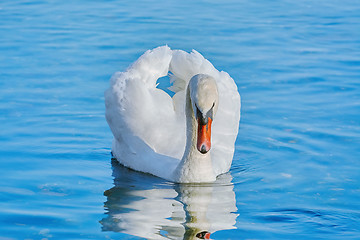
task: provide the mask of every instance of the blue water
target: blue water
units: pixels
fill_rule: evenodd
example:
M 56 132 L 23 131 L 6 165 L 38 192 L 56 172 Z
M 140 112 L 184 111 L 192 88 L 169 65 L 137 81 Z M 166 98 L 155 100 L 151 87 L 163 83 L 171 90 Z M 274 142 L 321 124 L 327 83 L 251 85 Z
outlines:
M 284 0 L 272 1 L 189 1 L 53 1 L 4 0 L 0 5 L 0 239 L 190 239 L 202 231 L 210 232 L 212 239 L 360 239 L 360 2 L 343 0 L 295 1 Z M 232 169 L 212 185 L 181 185 L 170 183 L 158 178 L 128 170 L 113 162 L 110 155 L 112 136 L 104 117 L 104 91 L 113 72 L 123 70 L 146 50 L 166 44 L 175 49 L 197 50 L 213 63 L 217 69 L 227 71 L 235 80 L 242 98 L 242 115 Z

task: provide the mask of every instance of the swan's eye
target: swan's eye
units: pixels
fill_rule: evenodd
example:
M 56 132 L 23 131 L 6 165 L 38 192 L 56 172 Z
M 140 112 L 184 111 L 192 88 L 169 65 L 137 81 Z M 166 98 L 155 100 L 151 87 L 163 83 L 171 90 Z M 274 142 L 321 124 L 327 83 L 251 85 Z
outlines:
M 199 109 L 195 103 L 196 111 L 196 119 L 200 120 L 200 123 L 204 125 L 208 124 L 207 123 L 207 119 L 205 114 L 205 117 L 203 114 Z

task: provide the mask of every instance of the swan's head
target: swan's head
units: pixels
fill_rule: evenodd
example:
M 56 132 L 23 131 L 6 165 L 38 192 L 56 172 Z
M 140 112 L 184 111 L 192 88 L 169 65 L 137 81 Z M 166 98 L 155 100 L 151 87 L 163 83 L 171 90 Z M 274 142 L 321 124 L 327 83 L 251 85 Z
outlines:
M 191 78 L 189 83 L 190 97 L 192 105 L 193 112 L 197 123 L 197 147 L 198 151 L 204 154 L 210 150 L 211 146 L 211 125 L 217 110 L 219 98 L 217 85 L 215 79 L 208 75 L 202 74 L 197 74 Z

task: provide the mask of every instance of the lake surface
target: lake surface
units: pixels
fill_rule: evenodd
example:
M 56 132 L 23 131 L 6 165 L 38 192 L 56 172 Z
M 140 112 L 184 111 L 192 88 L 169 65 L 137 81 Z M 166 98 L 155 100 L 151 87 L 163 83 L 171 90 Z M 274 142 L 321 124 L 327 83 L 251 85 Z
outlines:
M 360 239 L 360 1 L 295 1 L 162 1 L 13 1 L 0 1 L 0 229 L 0 239 L 194 239 L 196 235 L 210 233 L 210 239 Z M 213 184 L 191 185 L 174 184 L 158 178 L 126 169 L 110 158 L 112 136 L 104 117 L 104 93 L 114 72 L 123 70 L 146 50 L 166 44 L 174 49 L 197 50 L 213 63 L 216 68 L 228 72 L 235 80 L 242 98 L 242 113 L 233 164 L 230 172 L 222 176 Z

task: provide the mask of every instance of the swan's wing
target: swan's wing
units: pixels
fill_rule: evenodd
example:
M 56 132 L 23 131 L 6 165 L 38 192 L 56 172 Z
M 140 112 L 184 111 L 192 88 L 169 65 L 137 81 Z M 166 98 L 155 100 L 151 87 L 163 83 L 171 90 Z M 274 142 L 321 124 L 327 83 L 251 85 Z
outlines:
M 185 103 L 184 98 L 184 90 L 187 86 L 190 79 L 195 75 L 201 73 L 210 75 L 216 80 L 219 92 L 219 104 L 217 113 L 213 122 L 212 132 L 212 146 L 211 153 L 214 169 L 216 175 L 227 172 L 230 168 L 234 152 L 235 142 L 238 132 L 240 117 L 240 96 L 238 92 L 237 87 L 233 79 L 225 72 L 220 72 L 214 68 L 214 66 L 199 53 L 194 50 L 189 54 L 181 50 L 175 50 L 174 49 L 169 71 L 173 73 L 170 77 L 173 83 L 173 87 L 170 89 L 176 92 L 174 96 L 174 104 L 178 108 L 184 109 L 184 106 L 179 107 L 180 105 Z
M 229 75 L 229 74 L 223 71 L 219 73 L 218 78 L 216 78 L 219 92 L 219 105 L 217 113 L 213 122 L 213 132 L 212 143 L 213 149 L 211 150 L 211 154 L 213 161 L 215 174 L 217 175 L 226 172 L 230 169 L 233 157 L 235 147 L 235 143 L 239 128 L 240 114 L 241 103 L 240 100 L 240 95 L 238 92 L 237 87 L 233 79 Z
M 157 153 L 168 156 L 180 158 L 185 148 L 185 120 L 183 124 L 176 117 L 171 97 L 162 90 L 156 88 L 156 83 L 157 79 L 167 75 L 172 55 L 172 51 L 166 45 L 147 52 L 142 55 L 137 61 L 124 72 L 116 73 L 112 77 L 109 89 L 105 92 L 106 114 L 106 118 L 117 142 L 121 145 L 127 145 L 127 148 L 135 154 L 139 154 L 142 150 L 139 145 L 141 140 Z
M 180 50 L 173 50 L 173 56 L 171 61 L 169 70 L 171 73 L 170 78 L 173 83 L 173 85 L 170 89 L 175 92 L 181 91 L 186 89 L 188 83 L 193 76 L 200 73 L 207 74 L 211 76 L 217 76 L 219 72 L 215 69 L 213 65 L 207 60 L 198 52 L 194 50 L 190 53 Z

